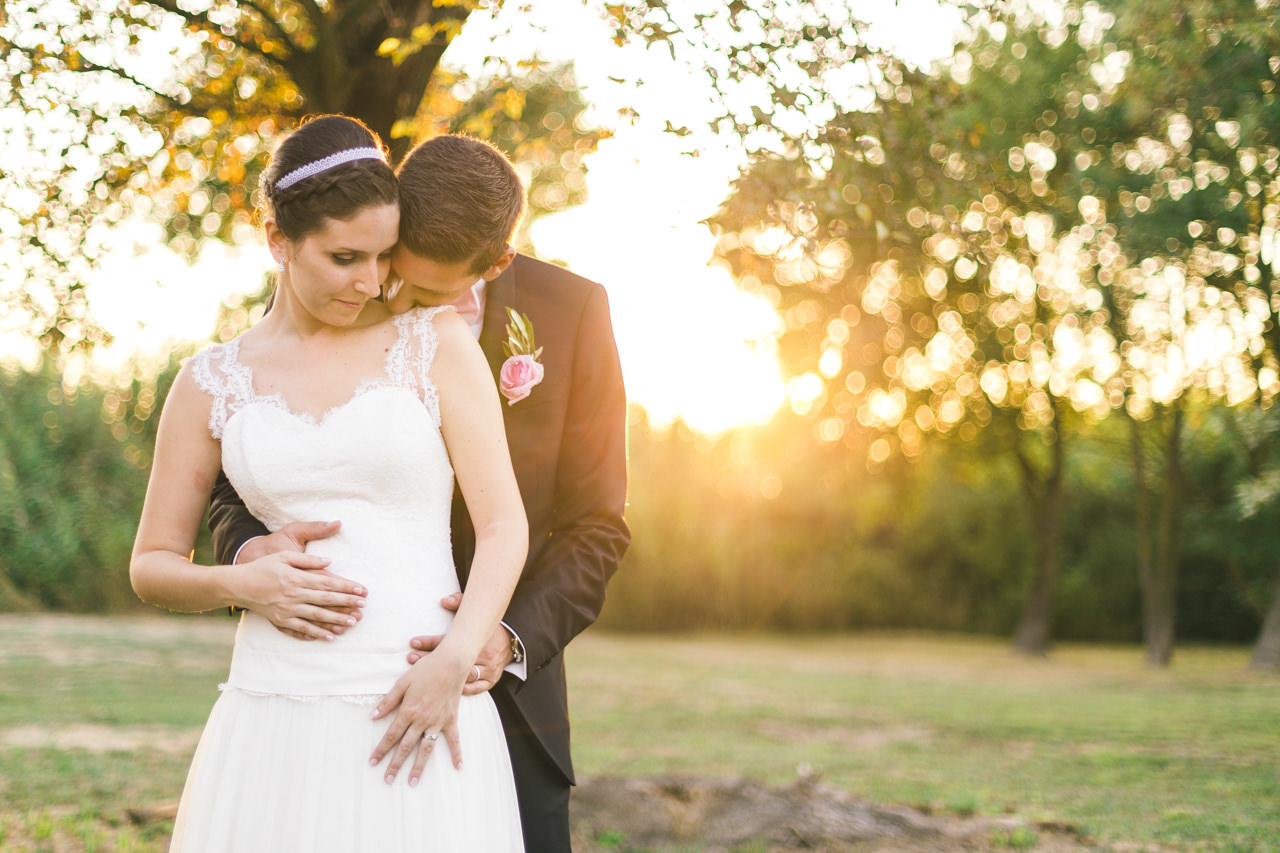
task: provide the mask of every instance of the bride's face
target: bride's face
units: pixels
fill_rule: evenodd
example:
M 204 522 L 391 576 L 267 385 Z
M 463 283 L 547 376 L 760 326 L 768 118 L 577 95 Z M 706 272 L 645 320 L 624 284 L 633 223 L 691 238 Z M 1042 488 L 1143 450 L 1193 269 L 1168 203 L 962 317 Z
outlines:
M 369 299 L 378 295 L 390 269 L 391 250 L 397 241 L 399 218 L 399 205 L 390 204 L 365 208 L 348 220 L 328 219 L 322 228 L 297 241 L 284 240 L 272 222 L 268 222 L 268 241 L 276 258 L 287 257 L 287 285 L 302 308 L 318 320 L 329 325 L 344 326 L 354 322 Z

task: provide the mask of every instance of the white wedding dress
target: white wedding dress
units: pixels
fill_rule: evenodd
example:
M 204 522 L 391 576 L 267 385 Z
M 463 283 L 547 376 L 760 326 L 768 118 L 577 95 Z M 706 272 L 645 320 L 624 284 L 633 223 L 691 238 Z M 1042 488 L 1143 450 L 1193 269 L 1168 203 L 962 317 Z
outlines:
M 223 469 L 251 512 L 273 531 L 292 521 L 341 520 L 339 534 L 310 544 L 307 551 L 332 558 L 331 571 L 366 586 L 367 602 L 361 622 L 331 642 L 295 640 L 281 633 L 264 618 L 248 611 L 240 619 L 229 675 L 200 740 L 184 789 L 174 831 L 173 851 L 510 851 L 523 849 L 510 761 L 498 714 L 489 694 L 461 699 L 458 717 L 464 768 L 455 771 L 445 739 L 440 737 L 417 787 L 408 785 L 410 759 L 392 785 L 384 781 L 388 760 L 373 768 L 368 759 L 390 722 L 369 717 L 373 706 L 408 668 L 405 658 L 411 636 L 446 632 L 452 616 L 438 605 L 441 598 L 459 589 L 452 558 L 449 525 L 454 476 L 440 431 L 439 405 L 428 372 L 435 349 L 434 309 L 419 309 L 394 318 L 395 340 L 388 351 L 384 375 L 370 378 L 344 403 L 317 419 L 292 412 L 281 395 L 258 396 L 250 367 L 238 359 L 238 340 L 205 350 L 192 358 L 192 376 L 213 401 L 209 430 L 221 441 Z

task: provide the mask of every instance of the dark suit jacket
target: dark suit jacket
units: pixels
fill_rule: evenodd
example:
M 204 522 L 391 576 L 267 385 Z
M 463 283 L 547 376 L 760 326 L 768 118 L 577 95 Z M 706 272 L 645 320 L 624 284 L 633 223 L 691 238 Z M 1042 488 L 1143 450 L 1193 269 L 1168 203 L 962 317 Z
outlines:
M 603 605 L 606 587 L 631 539 L 623 517 L 626 495 L 626 400 L 605 290 L 598 285 L 555 266 L 519 254 L 505 272 L 487 285 L 484 324 L 480 342 L 496 378 L 503 362 L 507 305 L 526 315 L 532 325 L 546 375 L 527 398 L 511 406 L 503 399 L 504 420 L 514 469 L 526 509 L 530 531 L 528 558 L 504 619 L 525 643 L 528 676 L 525 683 L 505 674 L 494 689 L 508 730 L 518 726 L 534 733 L 548 756 L 569 783 L 573 783 L 563 651 L 569 641 L 596 620 Z M 209 520 L 217 560 L 228 564 L 244 541 L 267 531 L 249 513 L 224 476 L 214 490 Z M 455 561 L 464 589 L 475 548 L 475 533 L 460 495 L 455 491 L 452 525 Z

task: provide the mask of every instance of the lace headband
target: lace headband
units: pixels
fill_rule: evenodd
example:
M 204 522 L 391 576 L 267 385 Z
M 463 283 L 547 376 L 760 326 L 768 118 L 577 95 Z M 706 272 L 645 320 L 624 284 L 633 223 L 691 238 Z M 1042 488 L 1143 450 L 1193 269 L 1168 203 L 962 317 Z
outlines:
M 372 147 L 363 147 L 340 151 L 292 170 L 277 181 L 274 186 L 276 191 L 282 191 L 305 179 L 338 166 L 359 160 L 369 159 L 384 160 L 381 151 Z

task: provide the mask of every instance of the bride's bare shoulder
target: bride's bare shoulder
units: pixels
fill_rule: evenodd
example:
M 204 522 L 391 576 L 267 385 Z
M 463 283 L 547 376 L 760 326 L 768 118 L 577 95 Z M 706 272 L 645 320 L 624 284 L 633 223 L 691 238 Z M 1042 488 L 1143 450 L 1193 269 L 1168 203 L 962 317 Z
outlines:
M 445 306 L 434 309 L 422 308 L 424 312 L 430 311 L 431 320 L 437 329 L 447 329 L 449 334 L 454 335 L 464 331 L 469 337 L 474 338 L 466 321 L 451 306 Z

